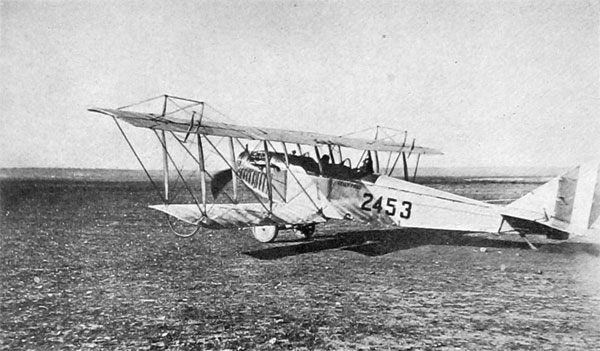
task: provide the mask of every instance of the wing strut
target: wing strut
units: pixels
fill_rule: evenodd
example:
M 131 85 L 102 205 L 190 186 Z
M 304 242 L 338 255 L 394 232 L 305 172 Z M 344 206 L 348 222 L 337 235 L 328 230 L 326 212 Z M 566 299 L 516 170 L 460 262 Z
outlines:
M 206 210 L 207 206 L 206 201 L 206 185 L 205 172 L 204 155 L 202 143 L 201 134 L 197 134 L 198 156 L 200 174 L 201 182 L 202 202 L 204 214 L 206 214 Z
M 319 150 L 317 146 L 315 144 L 314 148 L 317 159 L 318 167 L 319 167 L 319 171 L 320 175 L 323 175 L 323 165 L 321 161 L 321 158 Z
M 291 165 L 287 164 L 285 165 L 289 175 L 291 175 L 294 179 L 296 183 L 301 189 L 308 199 L 312 204 L 320 215 L 324 218 L 323 215 L 323 209 L 317 205 L 306 189 L 302 184 L 298 178 L 296 177 L 295 172 L 291 171 L 290 166 Z M 267 141 L 272 148 L 275 149 L 273 145 L 272 145 L 270 141 Z
M 166 136 L 164 129 L 161 133 L 161 143 L 163 147 L 163 172 L 164 194 L 164 198 L 166 203 L 168 203 L 169 199 L 169 167 L 168 156 Z
M 374 152 L 375 164 L 375 173 L 378 174 L 380 173 L 379 152 L 375 150 Z M 378 125 L 377 124 L 376 129 L 375 140 L 378 140 L 380 126 Z
M 388 176 L 391 176 L 398 162 L 401 155 L 401 153 L 398 153 L 392 166 L 389 170 Z
M 397 155 L 395 160 L 389 172 L 388 176 L 391 176 L 398 162 L 401 155 L 400 151 Z M 408 132 L 406 131 L 404 131 L 404 136 L 402 144 L 403 148 L 406 144 Z M 405 160 L 404 162 L 406 162 Z
M 269 212 L 272 212 L 273 202 L 272 194 L 273 188 L 271 173 L 270 161 L 269 159 L 267 141 L 265 140 L 264 139 L 263 144 L 265 155 L 266 170 L 268 194 L 269 206 Z
M 164 144 L 163 141 L 156 130 L 154 130 L 154 132 L 157 138 L 166 152 L 166 154 L 168 158 L 173 165 L 175 169 L 177 172 L 179 178 L 182 182 L 184 186 L 193 198 L 196 204 L 200 210 L 202 210 L 198 201 L 196 197 L 190 187 L 185 180 L 185 179 L 181 173 L 181 172 L 177 166 L 171 155 L 168 151 L 166 151 L 166 140 Z
M 413 182 L 417 182 L 416 181 L 417 172 L 418 168 L 421 154 L 418 154 L 415 168 L 413 176 Z
M 285 142 L 281 142 L 284 152 L 285 161 L 286 165 L 289 165 L 289 158 L 286 144 Z
M 171 131 L 171 134 L 175 140 L 177 140 L 180 145 L 186 152 L 194 161 L 198 166 L 200 166 L 200 162 L 192 152 L 184 145 L 182 141 L 178 138 Z M 235 203 L 234 199 L 226 192 L 225 191 L 225 196 L 233 203 Z M 210 173 L 206 172 L 205 173 L 208 177 L 210 181 L 213 181 L 213 177 Z
M 329 157 L 330 155 L 331 161 L 330 161 L 333 165 L 335 162 L 335 158 L 333 154 L 333 149 L 331 145 L 328 145 Z M 337 161 L 340 162 L 341 162 L 341 158 L 340 160 Z
M 211 142 L 211 140 L 207 137 L 206 136 L 206 140 L 210 146 L 211 146 L 213 151 L 221 158 L 229 168 L 233 169 L 233 166 L 223 154 L 216 148 L 215 144 Z M 250 192 L 260 204 L 266 211 L 270 211 L 261 200 L 253 189 L 244 182 L 241 183 L 250 191 Z M 239 178 L 240 178 L 239 169 L 236 173 L 238 177 Z
M 234 202 L 238 203 L 237 202 L 238 200 L 237 191 L 237 165 L 235 151 L 234 145 L 232 137 L 229 137 L 229 142 L 232 166 L 232 176 L 233 196 Z
M 408 167 L 407 162 L 407 158 L 405 152 L 402 152 L 403 163 L 404 177 L 406 181 L 409 181 Z

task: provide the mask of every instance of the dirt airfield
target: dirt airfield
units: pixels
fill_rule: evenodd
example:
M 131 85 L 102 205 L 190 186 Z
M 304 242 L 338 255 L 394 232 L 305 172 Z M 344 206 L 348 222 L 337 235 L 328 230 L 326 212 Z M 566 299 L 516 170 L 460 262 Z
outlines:
M 27 180 L 5 179 L 0 182 L 0 350 L 200 350 L 204 349 L 257 350 L 600 350 L 600 247 L 590 244 L 532 239 L 541 250 L 532 252 L 519 237 L 374 227 L 350 222 L 332 222 L 318 227 L 314 241 L 304 241 L 285 231 L 274 244 L 257 243 L 246 230 L 204 231 L 189 240 L 172 236 L 162 216 L 146 207 L 158 201 L 148 183 L 77 180 Z M 531 182 L 435 182 L 432 186 L 481 199 L 515 198 L 538 186 Z

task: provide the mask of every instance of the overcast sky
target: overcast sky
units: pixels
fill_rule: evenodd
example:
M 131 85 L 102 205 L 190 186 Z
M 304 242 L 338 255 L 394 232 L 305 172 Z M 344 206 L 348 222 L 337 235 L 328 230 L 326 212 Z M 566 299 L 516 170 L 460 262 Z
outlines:
M 569 166 L 600 156 L 599 5 L 594 1 L 349 1 L 340 2 L 292 1 L 0 1 L 0 93 L 2 109 L 0 116 L 0 167 L 50 167 L 134 168 L 138 167 L 110 118 L 86 112 L 90 106 L 117 107 L 166 93 L 204 100 L 238 123 L 343 134 L 379 124 L 406 130 L 422 145 L 441 149 L 446 155 L 427 158 L 425 166 Z

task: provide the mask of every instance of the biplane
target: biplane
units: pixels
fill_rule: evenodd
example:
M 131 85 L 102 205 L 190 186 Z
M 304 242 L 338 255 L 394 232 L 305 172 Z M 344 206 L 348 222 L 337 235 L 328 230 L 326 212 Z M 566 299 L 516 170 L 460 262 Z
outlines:
M 407 132 L 391 129 L 377 129 L 375 138 L 329 135 L 318 133 L 246 126 L 223 122 L 223 115 L 204 102 L 165 95 L 138 104 L 117 108 L 92 108 L 88 110 L 112 117 L 157 192 L 161 203 L 149 207 L 165 213 L 170 226 L 178 236 L 191 236 L 201 228 L 251 228 L 254 237 L 261 242 L 273 242 L 281 229 L 291 229 L 310 239 L 317 225 L 330 220 L 355 221 L 409 228 L 424 228 L 471 232 L 518 233 L 534 248 L 524 234 L 541 234 L 553 239 L 566 240 L 572 234 L 598 234 L 600 227 L 600 169 L 597 162 L 582 165 L 550 181 L 523 197 L 506 205 L 501 205 L 475 200 L 415 183 L 420 157 L 428 155 L 440 155 L 441 151 L 416 145 L 414 139 L 408 141 Z M 145 165 L 120 121 L 153 132 L 162 152 L 162 185 Z M 186 167 L 177 162 L 176 152 L 185 159 Z M 391 176 L 400 162 L 400 177 Z M 150 110 L 146 106 L 149 102 L 158 104 Z M 183 231 L 181 223 L 189 227 Z

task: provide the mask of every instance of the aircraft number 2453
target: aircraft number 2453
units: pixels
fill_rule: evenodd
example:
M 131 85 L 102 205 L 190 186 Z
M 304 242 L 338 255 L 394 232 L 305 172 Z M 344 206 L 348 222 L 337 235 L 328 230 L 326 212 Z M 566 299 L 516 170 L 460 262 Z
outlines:
M 376 199 L 374 197 L 371 193 L 364 193 L 364 201 L 361 205 L 361 209 L 367 211 L 377 211 L 377 213 L 381 213 L 385 205 L 385 213 L 390 216 L 395 216 L 398 211 L 400 217 L 406 219 L 410 218 L 411 215 L 412 203 L 408 201 L 402 201 L 400 204 L 400 208 L 398 208 L 398 200 L 395 198 L 387 198 L 384 205 L 384 198 L 385 197 L 381 196 Z

